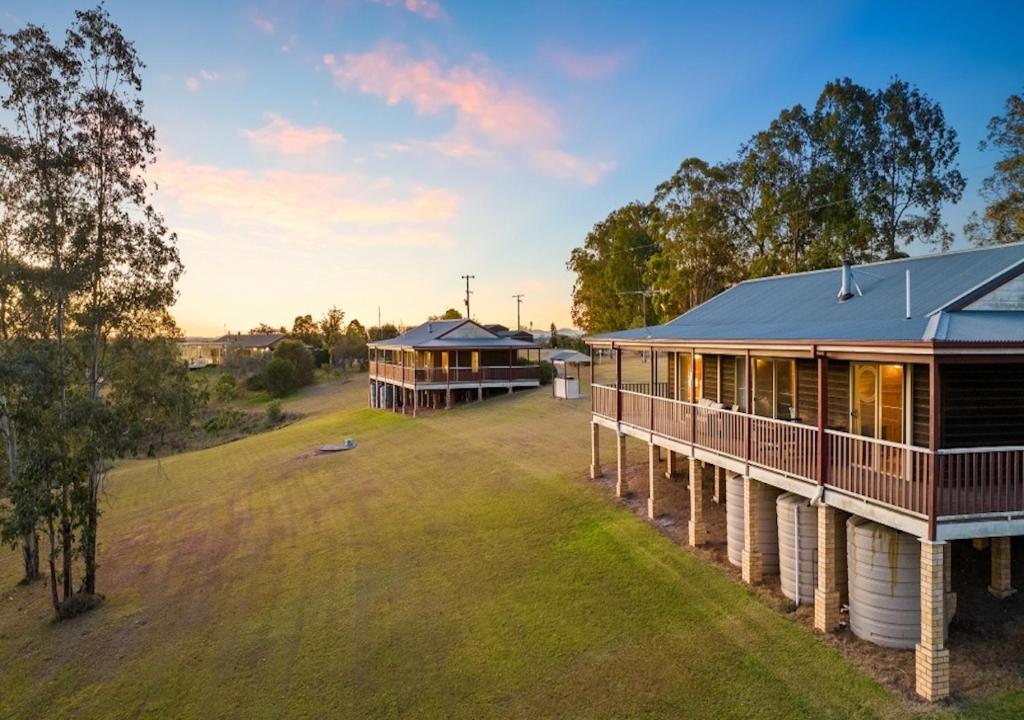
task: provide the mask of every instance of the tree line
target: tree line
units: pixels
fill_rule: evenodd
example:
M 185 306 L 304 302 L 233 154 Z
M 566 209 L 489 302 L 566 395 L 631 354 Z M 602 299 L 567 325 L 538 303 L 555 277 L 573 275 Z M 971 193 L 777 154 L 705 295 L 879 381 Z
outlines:
M 942 206 L 959 202 L 967 182 L 958 167 L 959 141 L 938 103 L 904 80 L 894 79 L 884 88 L 872 91 L 846 78 L 827 83 L 812 108 L 798 105 L 783 110 L 768 126 L 741 144 L 734 158 L 715 163 L 695 157 L 685 158 L 671 177 L 657 186 L 649 202 L 635 201 L 615 210 L 593 227 L 582 246 L 574 249 L 566 266 L 576 274 L 571 315 L 577 326 L 591 333 L 665 322 L 743 279 L 837 266 L 845 259 L 862 262 L 901 257 L 912 241 L 948 250 L 954 236 L 942 218 Z M 993 175 L 983 182 L 982 195 L 988 204 L 982 214 L 973 214 L 963 232 L 976 245 L 1024 240 L 1024 100 L 1017 94 L 1008 99 L 1005 114 L 992 119 L 983 148 L 1001 153 Z
M 143 115 L 141 61 L 135 48 L 102 7 L 77 13 L 62 39 L 33 24 L 0 38 L 0 262 L 0 538 L 22 548 L 25 580 L 40 578 L 40 555 L 45 551 L 53 610 L 59 619 L 89 608 L 97 601 L 98 531 L 105 474 L 114 458 L 134 451 L 145 435 L 189 417 L 193 394 L 172 338 L 176 330 L 168 312 L 182 268 L 174 237 L 153 205 L 145 171 L 156 158 L 156 131 Z

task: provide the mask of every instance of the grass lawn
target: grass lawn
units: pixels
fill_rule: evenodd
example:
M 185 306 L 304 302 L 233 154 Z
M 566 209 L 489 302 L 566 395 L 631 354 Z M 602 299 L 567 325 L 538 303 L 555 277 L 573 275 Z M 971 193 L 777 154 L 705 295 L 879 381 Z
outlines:
M 589 404 L 557 402 L 542 389 L 414 420 L 365 408 L 365 376 L 350 383 L 318 385 L 287 404 L 309 416 L 282 429 L 209 449 L 153 461 L 124 462 L 112 475 L 101 530 L 100 585 L 108 600 L 98 611 L 64 624 L 51 624 L 44 585 L 18 587 L 18 554 L 0 551 L 0 717 L 393 718 L 903 717 L 921 712 L 892 696 L 830 648 L 631 514 L 586 480 Z M 1019 694 L 971 709 L 979 717 L 1019 717 L 1023 700 Z M 311 456 L 313 446 L 354 436 L 359 449 L 338 455 Z

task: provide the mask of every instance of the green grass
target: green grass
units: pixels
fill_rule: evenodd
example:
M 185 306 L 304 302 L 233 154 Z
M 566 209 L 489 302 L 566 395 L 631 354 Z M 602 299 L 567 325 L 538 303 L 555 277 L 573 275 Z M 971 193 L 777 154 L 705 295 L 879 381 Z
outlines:
M 125 463 L 112 474 L 102 523 L 100 585 L 108 600 L 98 611 L 64 624 L 51 624 L 44 586 L 18 587 L 18 557 L 13 551 L 0 553 L 0 717 L 397 718 L 903 717 L 909 709 L 832 649 L 758 601 L 752 594 L 614 503 L 583 475 L 589 459 L 587 404 L 553 401 L 544 389 L 414 420 L 365 408 L 365 376 L 351 382 L 319 385 L 288 404 L 309 416 L 285 428 L 214 448 L 155 461 Z M 359 449 L 338 455 L 308 456 L 313 446 L 354 436 Z M 994 717 L 1020 707 L 1019 695 L 976 709 L 979 717 Z

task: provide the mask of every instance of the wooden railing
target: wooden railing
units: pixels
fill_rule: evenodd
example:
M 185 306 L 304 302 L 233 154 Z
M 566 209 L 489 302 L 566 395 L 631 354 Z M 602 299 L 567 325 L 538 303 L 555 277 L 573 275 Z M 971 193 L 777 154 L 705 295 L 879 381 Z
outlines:
M 789 475 L 812 481 L 816 480 L 818 431 L 816 427 L 790 421 L 781 421 L 751 415 L 751 463 L 769 469 L 780 470 Z
M 934 454 L 929 450 L 832 430 L 826 430 L 829 462 L 827 484 L 916 514 L 927 515 L 929 510 L 933 461 Z
M 476 384 L 483 382 L 515 382 L 540 379 L 540 369 L 538 365 L 481 366 L 477 368 L 456 366 L 428 368 L 407 366 L 396 364 L 371 361 L 369 367 L 370 374 L 378 378 L 396 382 L 416 383 L 451 384 L 463 383 Z
M 937 512 L 938 516 L 1019 511 L 1024 510 L 1024 447 L 1000 447 L 956 450 L 938 450 L 937 455 L 937 481 L 936 496 Z
M 934 506 L 935 517 L 1024 511 L 1024 446 L 931 451 L 927 449 L 860 436 L 833 430 L 825 430 L 827 460 L 823 482 L 829 486 L 926 518 Z M 617 417 L 617 398 L 622 397 L 621 419 L 622 423 L 686 444 L 742 460 L 755 466 L 812 482 L 818 481 L 818 429 L 812 426 L 740 413 L 598 384 L 592 387 L 593 414 L 615 421 Z M 648 383 L 628 386 L 649 388 Z

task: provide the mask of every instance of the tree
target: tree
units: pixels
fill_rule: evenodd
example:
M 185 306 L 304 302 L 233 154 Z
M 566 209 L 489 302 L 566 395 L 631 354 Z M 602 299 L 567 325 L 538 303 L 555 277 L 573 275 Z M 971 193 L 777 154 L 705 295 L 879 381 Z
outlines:
M 274 397 L 283 397 L 295 391 L 300 385 L 297 376 L 295 367 L 286 359 L 274 356 L 267 364 L 263 372 L 264 378 L 264 384 L 268 392 Z
M 297 316 L 294 321 L 290 335 L 308 345 L 315 347 L 320 347 L 323 343 L 323 339 L 318 325 L 313 319 L 311 315 L 308 314 L 303 316 Z
M 899 244 L 916 240 L 936 242 L 946 249 L 953 239 L 941 216 L 943 203 L 957 203 L 961 198 L 966 182 L 955 165 L 959 147 L 956 131 L 947 125 L 940 105 L 909 84 L 897 78 L 875 95 L 878 139 L 873 155 L 869 155 L 871 191 L 865 209 L 872 221 L 880 240 L 879 254 L 883 257 L 896 257 Z
M 298 340 L 286 339 L 277 344 L 274 350 L 274 358 L 283 360 L 289 363 L 294 370 L 295 388 L 310 384 L 313 380 L 314 360 L 312 355 L 306 347 Z
M 332 368 L 335 363 L 335 357 L 336 347 L 343 334 L 342 325 L 344 318 L 344 312 L 335 306 L 332 306 L 320 321 L 319 325 L 324 341 L 324 345 L 329 357 L 329 364 Z
M 557 329 L 556 325 L 553 321 L 550 325 L 550 329 L 549 346 L 552 348 L 559 348 L 560 346 L 559 342 L 560 338 Z
M 983 181 L 980 195 L 988 203 L 980 218 L 976 212 L 972 213 L 964 232 L 974 244 L 981 245 L 1010 243 L 1024 240 L 1024 94 L 1015 94 L 1007 98 L 1004 116 L 994 116 L 988 123 L 987 139 L 980 143 L 980 150 L 994 149 L 1002 155 L 995 164 L 994 173 Z
M 377 342 L 399 336 L 399 330 L 393 323 L 386 323 L 381 326 L 372 326 L 367 331 L 367 337 L 370 342 Z
M 284 326 L 276 327 L 270 325 L 262 322 L 249 330 L 249 334 L 286 334 L 287 332 Z
M 573 250 L 567 267 L 577 274 L 573 289 L 572 319 L 576 325 L 592 333 L 601 332 L 639 325 L 644 314 L 642 304 L 651 302 L 642 296 L 622 294 L 646 290 L 649 281 L 647 270 L 649 260 L 657 254 L 660 246 L 656 222 L 657 210 L 650 205 L 634 202 L 612 212 L 588 234 L 583 247 Z M 654 318 L 653 309 L 647 317 Z
M 428 317 L 428 320 L 453 320 L 462 319 L 462 315 L 461 312 L 454 308 L 450 308 L 440 315 L 432 315 Z
M 341 341 L 342 357 L 343 361 L 365 361 L 367 358 L 367 342 L 368 336 L 366 330 L 358 320 L 354 319 L 347 326 Z

